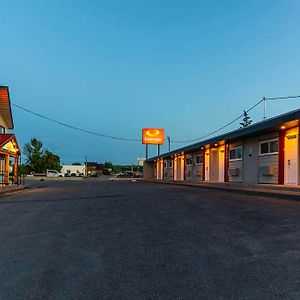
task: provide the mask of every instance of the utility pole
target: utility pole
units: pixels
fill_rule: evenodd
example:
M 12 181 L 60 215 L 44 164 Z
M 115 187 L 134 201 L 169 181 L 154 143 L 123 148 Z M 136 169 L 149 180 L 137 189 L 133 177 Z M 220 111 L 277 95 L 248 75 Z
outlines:
M 167 137 L 168 143 L 168 152 L 170 152 L 170 144 L 171 140 L 170 142 L 170 136 Z
M 87 165 L 87 156 L 85 156 L 85 176 L 89 175 L 88 174 Z
M 160 145 L 158 143 L 158 155 L 160 155 Z
M 266 120 L 267 116 L 266 118 L 266 97 L 263 97 L 264 107 L 264 115 L 263 119 Z

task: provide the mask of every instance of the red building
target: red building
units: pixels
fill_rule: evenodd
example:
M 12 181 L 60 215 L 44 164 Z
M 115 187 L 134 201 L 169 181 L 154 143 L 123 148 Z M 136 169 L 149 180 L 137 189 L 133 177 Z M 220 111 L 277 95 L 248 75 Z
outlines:
M 18 166 L 20 154 L 20 150 L 16 138 L 14 134 L 8 131 L 14 129 L 9 92 L 9 88 L 6 86 L 0 86 L 0 184 L 8 185 L 11 184 L 19 184 L 18 175 Z

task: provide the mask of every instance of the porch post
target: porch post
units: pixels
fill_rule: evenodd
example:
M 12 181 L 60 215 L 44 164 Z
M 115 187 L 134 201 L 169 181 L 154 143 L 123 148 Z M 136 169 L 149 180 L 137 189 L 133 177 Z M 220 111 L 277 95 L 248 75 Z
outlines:
M 4 181 L 5 185 L 9 185 L 9 161 L 10 157 L 9 154 L 6 154 L 5 157 L 5 164 L 4 177 Z
M 205 172 L 206 167 L 205 162 L 205 154 L 206 156 L 205 151 L 205 147 L 202 152 L 202 181 L 205 181 L 205 176 L 206 170 Z
M 284 172 L 285 166 L 285 159 L 284 154 L 285 140 L 286 132 L 284 131 L 279 133 L 279 142 L 278 167 L 278 184 L 284 184 L 285 182 L 285 176 Z
M 14 184 L 19 184 L 18 179 L 18 156 L 15 156 L 14 159 L 14 172 L 13 170 L 14 174 Z
M 229 182 L 229 176 L 228 172 L 229 166 L 229 144 L 226 143 L 225 146 L 225 160 L 224 164 L 225 162 L 224 173 L 225 171 L 224 178 L 224 182 Z

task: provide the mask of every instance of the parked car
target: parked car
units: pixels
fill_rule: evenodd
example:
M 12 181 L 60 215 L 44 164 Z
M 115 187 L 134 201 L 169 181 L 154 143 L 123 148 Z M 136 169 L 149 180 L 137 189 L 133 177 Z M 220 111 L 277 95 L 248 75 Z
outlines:
M 63 177 L 63 174 L 55 170 L 47 170 L 46 172 L 46 176 L 49 177 Z
M 143 174 L 138 172 L 133 174 L 133 178 L 142 178 L 143 176 Z
M 127 172 L 117 174 L 116 177 L 123 178 L 133 178 L 133 172 L 129 171 L 125 171 Z
M 96 177 L 100 176 L 96 173 L 93 173 L 88 176 L 92 177 Z
M 77 177 L 84 177 L 84 174 L 83 173 L 79 173 L 78 172 Z
M 123 178 L 140 178 L 142 177 L 142 173 L 135 172 L 129 171 L 127 171 L 122 173 L 116 174 L 116 177 Z

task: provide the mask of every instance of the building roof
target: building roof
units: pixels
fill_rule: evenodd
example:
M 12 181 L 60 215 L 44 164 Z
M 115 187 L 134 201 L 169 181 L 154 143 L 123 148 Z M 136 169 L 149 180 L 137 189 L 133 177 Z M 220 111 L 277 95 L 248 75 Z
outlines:
M 14 128 L 12 115 L 10 99 L 9 92 L 9 88 L 6 86 L 0 86 L 0 114 L 5 124 L 8 129 L 12 129 Z
M 0 134 L 0 149 L 6 151 L 11 152 L 15 154 L 20 152 L 19 146 L 18 145 L 14 134 Z
M 3 146 L 14 138 L 14 134 L 0 134 L 0 148 L 3 147 Z
M 217 143 L 233 142 L 244 139 L 259 135 L 261 135 L 282 130 L 280 127 L 284 125 L 286 129 L 299 125 L 300 115 L 300 109 L 299 109 L 262 121 L 261 121 L 243 128 L 238 129 L 215 137 L 201 141 L 197 143 L 180 148 L 167 153 L 162 154 L 158 156 L 153 157 L 146 160 L 150 162 L 158 159 L 171 157 L 172 155 L 182 153 L 193 152 L 198 150 L 202 147 L 210 147 Z
M 99 168 L 103 167 L 103 164 L 102 164 L 95 162 L 88 162 L 86 163 L 87 167 L 94 167 Z

